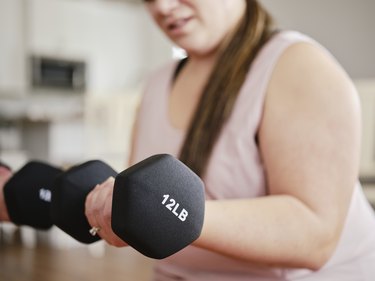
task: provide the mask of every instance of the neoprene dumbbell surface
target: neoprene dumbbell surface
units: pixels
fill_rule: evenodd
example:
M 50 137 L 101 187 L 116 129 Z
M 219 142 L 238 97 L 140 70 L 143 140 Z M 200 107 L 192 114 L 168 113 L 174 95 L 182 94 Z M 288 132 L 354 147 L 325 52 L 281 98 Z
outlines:
M 89 224 L 85 215 L 85 201 L 88 194 L 97 184 L 101 183 L 110 177 L 115 177 L 117 172 L 100 160 L 92 160 L 76 166 L 61 174 L 56 178 L 52 192 L 52 198 L 50 214 L 54 224 L 80 242 L 88 244 L 100 240 L 100 237 L 96 235 L 94 236 L 89 233 L 91 227 Z
M 203 225 L 205 200 L 204 189 L 201 179 L 180 161 L 167 154 L 153 156 L 142 161 L 119 174 L 115 180 L 112 209 L 112 229 L 123 240 L 143 254 L 151 258 L 162 259 L 179 251 L 191 243 L 199 237 Z
M 30 161 L 14 174 L 4 186 L 4 196 L 7 209 L 12 222 L 19 225 L 27 225 L 39 229 L 45 230 L 50 228 L 53 224 L 49 211 L 50 211 L 51 197 L 51 191 L 55 177 L 60 174 L 63 170 L 39 161 Z

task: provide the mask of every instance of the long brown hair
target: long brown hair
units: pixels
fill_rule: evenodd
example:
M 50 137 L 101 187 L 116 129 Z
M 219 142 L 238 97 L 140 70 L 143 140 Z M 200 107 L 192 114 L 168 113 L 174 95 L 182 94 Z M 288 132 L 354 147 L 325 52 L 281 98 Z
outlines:
M 225 47 L 219 57 L 207 83 L 204 88 L 203 92 L 196 110 L 187 132 L 183 145 L 180 152 L 180 160 L 188 166 L 196 173 L 200 176 L 204 175 L 211 153 L 223 126 L 230 116 L 241 87 L 245 79 L 251 64 L 259 50 L 271 36 L 272 32 L 272 18 L 256 0 L 247 0 L 246 11 L 242 20 L 227 46 Z

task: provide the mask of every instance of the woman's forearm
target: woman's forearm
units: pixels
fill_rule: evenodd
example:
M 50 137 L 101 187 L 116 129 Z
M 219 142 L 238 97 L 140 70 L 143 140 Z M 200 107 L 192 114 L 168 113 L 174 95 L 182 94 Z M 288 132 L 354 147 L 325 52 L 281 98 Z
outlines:
M 315 270 L 320 268 L 330 257 L 336 245 L 339 235 L 337 230 L 328 223 L 325 219 L 321 218 L 295 197 L 282 196 L 271 196 L 252 199 L 227 200 L 223 201 L 206 201 L 206 216 L 201 236 L 193 245 L 249 262 L 259 264 L 286 267 L 301 267 Z

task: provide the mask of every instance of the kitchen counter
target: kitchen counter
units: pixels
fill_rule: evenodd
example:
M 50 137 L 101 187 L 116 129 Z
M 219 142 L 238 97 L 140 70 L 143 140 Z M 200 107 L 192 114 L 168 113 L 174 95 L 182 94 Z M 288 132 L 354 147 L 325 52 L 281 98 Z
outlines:
M 84 135 L 84 96 L 83 94 L 47 92 L 43 93 L 38 92 L 26 96 L 10 97 L 0 97 L 0 129 L 3 133 L 0 142 L 2 149 L 2 158 L 9 161 L 5 156 L 14 155 L 15 150 L 22 153 L 21 161 L 28 159 L 36 159 L 60 165 L 70 164 L 79 161 L 83 158 L 85 152 Z M 17 167 L 19 163 L 15 163 Z
M 73 94 L 58 95 L 34 94 L 24 97 L 10 98 L 0 97 L 0 120 L 11 120 L 9 121 L 25 120 L 35 122 L 51 122 L 72 119 L 83 117 L 83 95 Z

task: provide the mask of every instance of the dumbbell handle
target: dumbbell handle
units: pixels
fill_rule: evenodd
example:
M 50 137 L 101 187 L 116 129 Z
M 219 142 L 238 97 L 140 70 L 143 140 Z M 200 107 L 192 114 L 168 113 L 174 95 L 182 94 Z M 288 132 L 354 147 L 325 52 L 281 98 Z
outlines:
M 85 204 L 86 198 L 90 191 L 98 184 L 104 182 L 107 178 L 116 176 L 117 172 L 108 165 L 101 161 L 97 160 L 92 160 L 76 166 L 61 174 L 56 178 L 52 192 L 52 198 L 50 212 L 52 220 L 54 224 L 77 240 L 88 245 L 101 239 L 98 235 L 92 236 L 89 232 L 91 227 L 85 215 Z

